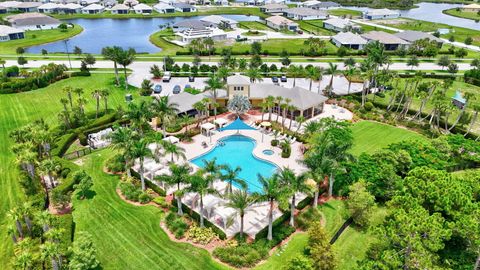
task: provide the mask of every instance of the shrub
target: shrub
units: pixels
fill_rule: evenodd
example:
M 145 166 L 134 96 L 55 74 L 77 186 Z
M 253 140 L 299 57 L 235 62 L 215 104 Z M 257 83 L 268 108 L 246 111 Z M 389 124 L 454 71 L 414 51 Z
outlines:
M 55 147 L 51 150 L 51 155 L 54 156 L 59 156 L 59 157 L 63 156 L 70 146 L 77 138 L 77 134 L 75 133 L 69 133 L 63 135 L 57 139 L 55 143 Z
M 321 211 L 316 208 L 309 208 L 309 209 L 303 212 L 296 218 L 296 222 L 298 227 L 304 230 L 307 229 L 312 222 L 322 220 L 323 217 Z
M 371 102 L 366 102 L 364 105 L 364 109 L 367 111 L 371 111 L 374 107 L 373 103 Z
M 77 171 L 79 168 L 79 166 L 67 160 L 56 157 L 54 157 L 54 160 L 60 163 L 62 168 L 62 170 L 61 174 L 63 178 L 61 182 L 58 186 L 53 189 L 54 191 L 56 190 L 62 194 L 66 194 L 74 190 L 74 186 L 78 183 L 80 179 L 76 178 L 73 177 L 73 172 Z
M 79 141 L 82 146 L 84 146 L 88 145 L 88 142 L 87 137 L 84 133 L 80 133 L 78 136 Z
M 132 183 L 126 182 L 120 182 L 119 185 L 120 190 L 124 197 L 128 200 L 134 201 L 137 202 L 139 201 L 139 197 L 142 193 L 143 192 Z
M 241 245 L 232 247 L 218 247 L 213 251 L 213 255 L 219 259 L 223 262 L 236 267 L 249 267 L 253 266 L 258 262 L 263 259 L 268 255 L 268 249 L 263 246 L 252 245 L 246 244 Z
M 141 192 L 138 196 L 138 200 L 141 204 L 145 204 L 150 202 L 152 199 L 152 197 L 146 192 Z
M 163 208 L 167 208 L 171 205 L 165 200 L 165 197 L 160 196 L 156 196 L 158 197 L 155 197 L 152 201 L 158 205 Z
M 295 232 L 295 228 L 288 225 L 286 222 L 290 217 L 290 212 L 286 212 L 279 218 L 273 222 L 273 234 L 272 241 L 268 241 L 267 239 L 268 230 L 268 226 L 259 231 L 255 236 L 255 242 L 262 244 L 260 245 L 265 245 L 269 248 L 273 247 L 277 245 L 282 241 Z
M 202 228 L 195 226 L 191 226 L 187 233 L 186 237 L 195 243 L 199 243 L 200 244 L 205 245 L 211 242 L 217 238 L 217 236 L 213 230 L 212 228 Z
M 279 144 L 279 140 L 277 139 L 273 139 L 271 142 L 271 146 L 277 146 Z
M 119 172 L 123 172 L 125 168 L 125 160 L 124 156 L 120 154 L 117 154 L 113 156 L 106 161 L 106 167 L 108 170 L 108 171 L 116 173 Z

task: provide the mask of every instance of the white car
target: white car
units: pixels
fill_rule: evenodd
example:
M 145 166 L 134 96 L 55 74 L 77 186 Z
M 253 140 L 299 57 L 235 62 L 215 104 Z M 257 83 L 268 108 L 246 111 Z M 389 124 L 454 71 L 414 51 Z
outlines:
M 169 82 L 171 78 L 171 73 L 169 72 L 165 72 L 162 78 L 162 81 L 165 82 Z

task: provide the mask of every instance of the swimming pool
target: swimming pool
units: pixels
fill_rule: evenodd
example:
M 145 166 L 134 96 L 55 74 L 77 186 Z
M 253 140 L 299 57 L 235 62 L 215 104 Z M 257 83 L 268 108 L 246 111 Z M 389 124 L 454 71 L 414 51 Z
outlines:
M 226 164 L 234 168 L 238 166 L 242 169 L 238 177 L 247 182 L 249 192 L 261 192 L 262 188 L 258 180 L 258 174 L 267 177 L 271 176 L 278 168 L 277 166 L 270 162 L 262 160 L 254 156 L 252 152 L 255 146 L 255 141 L 248 137 L 241 135 L 233 135 L 220 140 L 225 144 L 217 144 L 217 146 L 210 151 L 198 157 L 191 160 L 192 163 L 200 167 L 204 166 L 203 160 L 209 161 L 216 158 L 218 164 Z

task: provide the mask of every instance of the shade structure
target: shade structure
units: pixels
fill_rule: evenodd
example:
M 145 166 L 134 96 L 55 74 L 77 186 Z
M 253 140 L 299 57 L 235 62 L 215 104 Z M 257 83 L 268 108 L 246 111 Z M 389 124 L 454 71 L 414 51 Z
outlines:
M 169 136 L 164 138 L 161 140 L 167 141 L 173 144 L 175 144 L 179 142 L 179 139 L 177 137 L 173 136 Z
M 220 127 L 220 128 L 224 126 L 224 125 L 228 123 L 229 122 L 225 119 L 223 118 L 219 118 L 215 120 L 214 119 L 214 123 Z
M 260 125 L 264 127 L 270 127 L 271 125 L 271 123 L 266 121 L 263 122 L 262 121 Z
M 237 118 L 237 119 L 228 125 L 224 127 L 219 129 L 220 131 L 231 130 L 254 130 L 256 129 L 248 125 L 239 118 Z

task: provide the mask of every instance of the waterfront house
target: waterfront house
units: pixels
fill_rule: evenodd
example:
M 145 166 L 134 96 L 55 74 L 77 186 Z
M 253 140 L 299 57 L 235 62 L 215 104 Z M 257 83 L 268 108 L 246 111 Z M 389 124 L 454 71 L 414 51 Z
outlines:
M 25 38 L 24 30 L 20 29 L 18 29 L 8 26 L 4 25 L 0 25 L 0 42 L 8 41 L 13 40 L 21 39 Z
M 88 6 L 92 4 L 100 4 L 100 0 L 80 0 L 79 3 L 80 4 L 83 6 Z
M 381 31 L 371 31 L 360 35 L 369 42 L 372 42 L 377 41 L 385 46 L 385 50 L 392 51 L 402 48 L 407 49 L 409 44 L 410 43 L 392 34 Z
M 471 3 L 473 4 L 466 5 L 462 7 L 462 10 L 466 12 L 480 12 L 480 4 L 475 3 Z
M 133 9 L 134 10 L 136 14 L 140 14 L 147 15 L 151 14 L 153 12 L 153 8 L 151 6 L 141 3 L 139 4 L 134 6 Z
M 227 18 L 217 15 L 212 15 L 204 17 L 199 20 L 203 22 L 209 23 L 211 27 L 215 27 L 223 29 L 233 29 L 238 27 L 238 22 L 232 19 Z
M 325 19 L 328 17 L 328 13 L 326 11 L 322 10 L 317 10 L 309 8 L 302 7 L 298 7 L 296 8 L 291 8 L 284 11 L 284 15 L 289 18 L 295 20 L 320 20 Z
M 221 6 L 227 6 L 229 5 L 229 1 L 227 0 L 215 0 L 213 1 L 214 5 Z
M 406 31 L 395 33 L 394 35 L 408 42 L 412 43 L 419 40 L 428 39 L 428 40 L 437 42 L 440 46 L 443 44 L 443 40 L 431 34 L 424 32 L 418 31 L 406 30 Z
M 154 10 L 158 12 L 159 13 L 174 13 L 176 8 L 170 5 L 165 3 L 159 3 L 153 6 Z
M 331 37 L 333 38 L 331 38 L 332 43 L 338 47 L 344 47 L 355 50 L 360 50 L 364 48 L 364 46 L 369 42 L 363 38 L 359 35 L 351 32 L 341 32 Z
M 356 24 L 352 23 L 351 21 L 347 19 L 335 18 L 331 18 L 329 19 L 324 21 L 323 24 L 325 29 L 328 29 L 337 32 L 342 32 L 355 30 L 359 30 L 360 28 L 361 27 Z
M 105 9 L 105 7 L 101 5 L 97 4 L 92 4 L 83 8 L 82 11 L 83 14 L 98 14 L 102 13 Z
M 271 16 L 266 19 L 267 25 L 268 26 L 275 29 L 279 30 L 283 30 L 283 29 L 287 30 L 294 31 L 294 32 L 298 30 L 298 24 L 284 17 L 277 15 L 275 16 Z
M 81 13 L 83 7 L 80 5 L 76 3 L 69 3 L 64 5 L 63 5 L 60 10 L 60 12 L 67 14 Z
M 6 19 L 11 25 L 13 27 L 18 29 L 27 30 L 41 30 L 58 28 L 61 23 L 59 20 L 43 14 L 34 12 L 36 13 L 25 13 L 7 16 Z
M 272 3 L 271 4 L 267 4 L 260 7 L 260 11 L 266 13 L 274 14 L 278 13 L 279 14 L 283 14 L 284 11 L 288 9 L 288 6 L 284 4 Z
M 175 23 L 172 28 L 179 41 L 178 45 L 185 45 L 189 44 L 192 40 L 199 39 L 211 38 L 216 41 L 221 40 L 225 40 L 227 36 L 224 31 L 214 26 L 210 23 L 199 20 L 191 19 L 193 20 L 185 20 Z
M 189 4 L 181 3 L 173 3 L 172 5 L 175 9 L 176 11 L 181 12 L 195 12 L 198 10 L 195 7 Z
M 42 3 L 40 2 L 22 2 L 15 7 L 15 11 L 20 12 L 36 12 L 38 11 L 38 7 L 42 5 Z
M 363 14 L 363 18 L 371 20 L 384 19 L 392 19 L 397 18 L 401 15 L 398 12 L 387 9 L 370 9 L 372 10 L 364 11 Z
M 58 13 L 61 8 L 63 5 L 62 4 L 50 3 L 46 3 L 38 7 L 38 12 L 43 13 L 49 14 Z
M 6 14 L 7 13 L 7 9 L 5 7 L 1 6 L 0 7 L 0 14 Z
M 130 9 L 127 5 L 121 4 L 117 4 L 110 9 L 112 14 L 128 14 Z
M 328 9 L 332 9 L 340 7 L 341 5 L 335 2 L 328 1 L 324 2 L 319 1 L 315 0 L 308 0 L 310 1 L 300 2 L 298 4 L 299 7 L 303 7 L 315 9 L 319 10 L 320 9 L 324 9 L 324 10 Z

